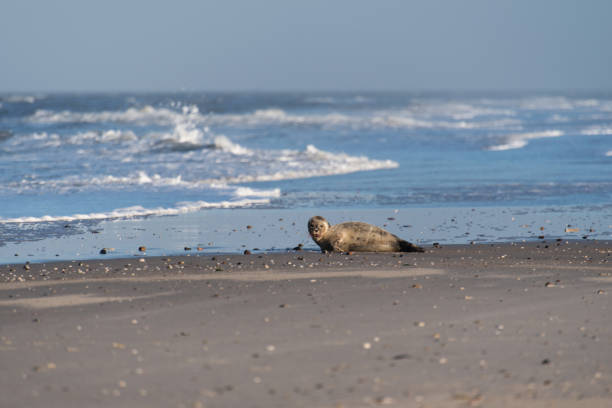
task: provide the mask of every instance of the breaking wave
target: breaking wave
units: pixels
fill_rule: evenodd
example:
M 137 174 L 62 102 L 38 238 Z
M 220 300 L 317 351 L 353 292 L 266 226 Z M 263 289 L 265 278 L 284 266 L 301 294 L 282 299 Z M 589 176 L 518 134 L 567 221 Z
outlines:
M 530 140 L 545 138 L 551 138 L 563 136 L 564 132 L 557 130 L 546 130 L 548 131 L 535 132 L 531 132 L 515 134 L 508 135 L 504 137 L 504 143 L 488 147 L 487 150 L 496 151 L 502 151 L 506 150 L 519 149 L 525 147 L 528 143 L 529 139 Z
M 245 199 L 233 201 L 209 202 L 203 201 L 178 203 L 175 207 L 171 207 L 145 208 L 141 206 L 136 206 L 118 209 L 112 211 L 106 212 L 83 214 L 76 214 L 65 216 L 20 217 L 16 218 L 0 218 L 0 224 L 55 222 L 64 222 L 94 220 L 123 219 L 136 218 L 150 216 L 163 216 L 178 215 L 198 211 L 203 209 L 224 208 L 242 208 L 268 204 L 271 201 L 265 197 L 260 199 Z
M 188 123 L 192 125 L 209 126 L 223 126 L 256 127 L 275 125 L 282 126 L 313 126 L 325 128 L 347 127 L 354 129 L 387 128 L 406 128 L 410 129 L 427 128 L 462 129 L 498 128 L 509 126 L 519 126 L 522 122 L 515 118 L 516 113 L 512 110 L 479 107 L 466 104 L 449 104 L 439 105 L 416 105 L 411 108 L 375 111 L 367 115 L 352 115 L 336 112 L 303 114 L 289 113 L 279 108 L 258 109 L 252 112 L 238 114 L 230 113 L 226 114 L 210 113 L 203 114 L 196 105 L 183 106 L 181 110 L 149 106 L 141 108 L 129 108 L 124 111 L 83 112 L 38 110 L 27 119 L 33 123 L 48 124 L 77 123 L 94 123 L 109 122 L 138 124 L 174 125 Z M 473 120 L 477 118 L 489 118 L 481 120 Z

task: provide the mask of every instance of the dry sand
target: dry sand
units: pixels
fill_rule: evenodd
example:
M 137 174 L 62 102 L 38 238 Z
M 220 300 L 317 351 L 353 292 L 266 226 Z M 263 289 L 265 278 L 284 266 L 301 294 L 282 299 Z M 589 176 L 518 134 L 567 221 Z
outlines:
M 0 407 L 126 406 L 132 407 L 327 407 L 395 406 L 402 407 L 612 407 L 612 321 L 610 303 L 612 292 L 612 242 L 597 241 L 553 241 L 515 244 L 430 247 L 425 254 L 323 254 L 305 251 L 269 254 L 198 256 L 163 258 L 142 257 L 96 261 L 0 266 Z

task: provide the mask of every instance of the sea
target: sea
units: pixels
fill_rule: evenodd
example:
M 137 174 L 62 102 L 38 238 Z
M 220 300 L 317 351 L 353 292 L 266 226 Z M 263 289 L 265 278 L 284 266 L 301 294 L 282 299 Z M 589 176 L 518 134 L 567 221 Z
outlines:
M 372 222 L 416 243 L 512 242 L 542 239 L 609 239 L 612 234 L 612 92 L 296 92 L 58 93 L 0 93 L 0 263 L 128 256 L 221 253 L 286 250 L 295 247 L 317 249 L 306 233 L 305 223 L 310 215 L 325 215 L 332 223 L 353 220 Z

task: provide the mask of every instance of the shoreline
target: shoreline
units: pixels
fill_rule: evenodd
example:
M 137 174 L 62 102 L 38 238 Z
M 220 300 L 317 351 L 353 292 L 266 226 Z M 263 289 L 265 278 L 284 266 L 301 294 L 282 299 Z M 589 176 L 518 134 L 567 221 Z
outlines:
M 514 407 L 606 407 L 612 405 L 612 330 L 609 323 L 612 291 L 612 241 L 545 241 L 530 243 L 427 246 L 426 253 L 323 253 L 307 251 L 237 255 L 150 257 L 44 263 L 0 265 L 0 366 L 0 387 L 6 407 L 29 406 L 63 407 L 68 403 L 86 406 L 164 407 L 169 406 L 202 407 L 250 406 L 259 407 L 313 406 L 322 407 L 368 407 L 372 406 L 435 407 L 495 406 Z
M 543 207 L 479 207 L 347 209 L 252 209 L 208 210 L 174 216 L 111 220 L 96 222 L 20 224 L 0 224 L 0 264 L 78 260 L 159 256 L 238 254 L 248 250 L 252 252 L 280 252 L 302 245 L 304 250 L 319 250 L 307 233 L 306 224 L 312 215 L 322 215 L 333 224 L 358 220 L 379 226 L 400 237 L 421 246 L 437 242 L 443 245 L 452 244 L 515 242 L 537 242 L 542 235 L 545 239 L 612 239 L 612 213 L 601 209 L 594 211 L 589 207 Z M 139 251 L 139 247 L 146 247 L 146 253 Z M 101 249 L 107 249 L 107 254 L 100 254 Z
M 127 257 L 114 257 L 55 261 L 0 264 L 0 284 L 12 282 L 65 282 L 71 278 L 84 279 L 111 279 L 126 277 L 136 278 L 141 275 L 146 278 L 165 277 L 175 269 L 180 273 L 186 269 L 199 274 L 223 272 L 227 269 L 235 273 L 259 270 L 263 268 L 270 271 L 282 270 L 283 266 L 290 266 L 289 270 L 312 269 L 327 271 L 337 268 L 345 270 L 372 268 L 390 268 L 397 269 L 398 265 L 409 267 L 424 267 L 418 263 L 429 262 L 427 266 L 446 266 L 456 270 L 494 265 L 498 268 L 521 267 L 531 264 L 531 268 L 544 267 L 536 262 L 546 262 L 548 268 L 558 268 L 586 266 L 593 267 L 599 262 L 599 266 L 612 269 L 612 240 L 566 240 L 558 238 L 518 242 L 501 242 L 497 243 L 433 245 L 424 246 L 425 253 L 372 253 L 368 252 L 326 253 L 316 250 L 298 248 L 282 250 L 248 252 L 247 254 L 229 253 L 203 253 L 197 252 L 164 256 L 147 256 L 146 252 Z M 515 259 L 522 252 L 530 254 L 524 260 Z M 330 263 L 325 260 L 343 258 L 345 262 Z M 457 254 L 471 253 L 469 262 Z M 572 261 L 566 251 L 577 250 Z M 479 265 L 472 259 L 475 255 L 481 257 Z M 508 258 L 507 251 L 515 255 Z M 589 255 L 582 255 L 583 251 L 588 251 Z

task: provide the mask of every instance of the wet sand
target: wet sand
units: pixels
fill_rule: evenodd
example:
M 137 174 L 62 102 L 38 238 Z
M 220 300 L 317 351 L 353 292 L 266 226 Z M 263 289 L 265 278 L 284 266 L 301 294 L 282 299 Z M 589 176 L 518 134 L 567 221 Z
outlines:
M 3 407 L 125 406 L 130 407 L 357 407 L 365 406 L 436 407 L 496 406 L 547 407 L 612 407 L 612 325 L 610 301 L 612 294 L 612 241 L 562 241 L 550 240 L 531 243 L 429 246 L 426 254 L 323 254 L 307 251 L 266 254 L 164 257 L 151 257 L 0 266 L 0 393 Z

